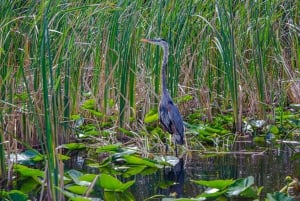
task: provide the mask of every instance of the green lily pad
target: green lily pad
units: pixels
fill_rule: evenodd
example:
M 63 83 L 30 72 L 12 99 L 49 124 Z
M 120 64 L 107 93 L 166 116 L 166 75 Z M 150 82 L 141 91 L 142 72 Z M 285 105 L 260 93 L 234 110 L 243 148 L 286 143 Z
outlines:
M 214 180 L 210 181 L 204 180 L 190 180 L 193 182 L 197 184 L 212 188 L 220 189 L 220 190 L 224 189 L 229 186 L 235 182 L 235 180 Z
M 285 194 L 280 192 L 276 192 L 272 194 L 271 193 L 267 193 L 267 199 L 270 201 L 294 201 L 294 199 L 290 197 L 289 197 Z
M 250 177 L 234 180 L 236 181 L 232 184 L 230 186 L 227 191 L 227 195 L 230 197 L 232 196 L 236 196 L 240 194 L 242 192 L 246 190 L 246 189 L 254 184 L 254 177 L 252 176 L 248 176 Z
M 123 183 L 114 177 L 110 175 L 106 174 L 101 174 L 98 179 L 97 185 L 98 184 L 100 187 L 104 188 L 105 191 L 111 191 L 122 192 L 126 190 L 132 185 L 133 185 L 135 181 L 134 180 Z
M 63 144 L 60 146 L 69 150 L 77 150 L 81 149 L 86 148 L 86 145 L 82 143 L 71 143 L 67 144 Z
M 43 177 L 44 176 L 44 172 L 40 170 L 31 168 L 18 164 L 17 163 L 14 167 L 15 170 L 19 173 L 24 176 L 32 177 L 33 176 Z
M 7 193 L 7 194 L 10 200 L 13 201 L 27 201 L 28 199 L 28 195 L 27 195 L 20 191 L 16 190 L 12 190 Z
M 83 195 L 88 189 L 88 187 L 86 186 L 72 185 L 73 186 L 69 186 L 64 189 L 66 189 L 71 192 L 79 195 Z

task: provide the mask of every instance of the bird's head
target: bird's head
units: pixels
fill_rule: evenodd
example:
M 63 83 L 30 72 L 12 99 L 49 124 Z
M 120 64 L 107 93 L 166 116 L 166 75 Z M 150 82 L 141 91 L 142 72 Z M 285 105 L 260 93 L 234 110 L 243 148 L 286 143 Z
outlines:
M 168 45 L 167 41 L 163 39 L 159 38 L 155 39 L 141 39 L 142 42 L 146 42 L 152 44 L 158 45 L 163 47 L 167 47 Z

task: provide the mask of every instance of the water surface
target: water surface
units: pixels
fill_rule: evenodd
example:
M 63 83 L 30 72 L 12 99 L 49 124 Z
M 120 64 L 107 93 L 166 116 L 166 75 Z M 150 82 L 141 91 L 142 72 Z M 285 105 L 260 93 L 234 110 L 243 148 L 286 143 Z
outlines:
M 300 177 L 300 162 L 289 160 L 292 153 L 288 146 L 284 145 L 274 148 L 270 147 L 263 150 L 249 151 L 243 151 L 243 145 L 238 145 L 239 152 L 232 152 L 220 154 L 204 153 L 194 152 L 191 157 L 183 157 L 180 163 L 173 168 L 166 168 L 151 175 L 143 176 L 140 175 L 136 176 L 136 183 L 132 188 L 132 192 L 137 200 L 143 200 L 157 194 L 170 195 L 177 195 L 177 197 L 182 197 L 189 198 L 197 196 L 204 191 L 204 188 L 190 181 L 192 180 L 203 180 L 226 179 L 231 179 L 244 178 L 250 176 L 254 176 L 255 185 L 260 186 L 264 186 L 263 193 L 279 191 L 285 184 L 285 177 L 289 175 L 293 177 Z M 166 188 L 171 182 L 174 184 Z

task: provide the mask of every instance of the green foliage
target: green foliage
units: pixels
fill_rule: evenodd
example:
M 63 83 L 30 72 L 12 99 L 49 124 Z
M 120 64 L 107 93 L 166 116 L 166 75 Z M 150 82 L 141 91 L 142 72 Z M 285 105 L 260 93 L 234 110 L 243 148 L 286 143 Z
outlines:
M 27 201 L 28 199 L 28 195 L 20 191 L 16 190 L 12 190 L 8 192 L 7 193 L 7 198 L 12 201 Z
M 210 181 L 202 180 L 192 180 L 194 183 L 208 187 L 212 188 L 216 188 L 221 190 L 236 182 L 233 180 L 214 180 Z
M 14 168 L 17 172 L 23 176 L 28 177 L 44 177 L 44 172 L 43 172 L 40 170 L 27 167 L 27 166 L 16 164 L 14 167 Z
M 204 181 L 206 180 L 192 181 L 200 185 L 202 185 L 210 188 L 206 190 L 206 191 L 198 196 L 198 198 L 212 198 L 217 199 L 225 196 L 229 198 L 232 197 L 254 198 L 258 198 L 258 193 L 257 189 L 253 187 L 254 182 L 254 178 L 250 175 L 249 177 L 241 179 L 233 180 L 222 180 Z
M 149 113 L 146 114 L 144 120 L 145 123 L 151 123 L 157 121 L 159 118 L 157 110 L 150 110 Z
M 82 143 L 71 143 L 67 144 L 60 145 L 62 146 L 61 147 L 65 148 L 69 150 L 78 150 L 86 148 L 86 145 Z
M 271 193 L 273 194 L 269 193 L 267 195 L 267 200 L 270 201 L 294 201 L 294 199 L 290 197 L 289 198 L 286 194 L 279 192 L 274 192 L 276 193 Z
M 123 192 L 129 188 L 134 182 L 135 181 L 129 181 L 125 183 L 120 182 L 119 180 L 107 174 L 101 174 L 99 177 L 98 182 L 97 184 L 103 188 L 104 188 L 105 191 L 117 191 Z

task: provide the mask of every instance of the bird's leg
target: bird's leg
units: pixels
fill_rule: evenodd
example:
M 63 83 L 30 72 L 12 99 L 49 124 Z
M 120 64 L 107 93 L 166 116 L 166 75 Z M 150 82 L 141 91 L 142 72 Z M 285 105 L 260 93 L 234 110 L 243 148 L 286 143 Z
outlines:
M 169 149 L 167 139 L 165 136 L 164 138 L 165 152 L 165 154 L 167 154 Z
M 168 144 L 169 143 L 165 143 L 165 154 L 167 154 L 169 149 Z
M 177 143 L 175 141 L 175 152 L 177 158 L 178 156 Z

